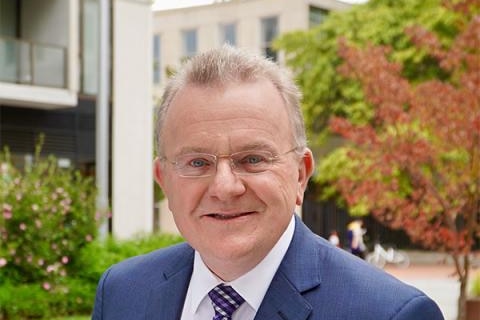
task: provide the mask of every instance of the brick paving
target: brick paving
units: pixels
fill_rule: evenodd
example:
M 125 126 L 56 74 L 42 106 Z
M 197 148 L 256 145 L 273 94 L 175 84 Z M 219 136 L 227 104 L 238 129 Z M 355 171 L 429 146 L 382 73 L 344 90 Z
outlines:
M 413 264 L 407 268 L 400 268 L 393 266 L 387 265 L 384 270 L 391 274 L 400 279 L 433 279 L 431 280 L 439 279 L 456 280 L 455 275 L 455 268 L 450 265 L 441 264 L 429 265 L 421 265 Z
M 420 265 L 412 264 L 409 268 L 403 269 L 387 266 L 384 270 L 406 283 L 418 288 L 432 298 L 439 306 L 446 320 L 456 320 L 458 307 L 457 306 L 457 301 L 459 293 L 459 284 L 455 276 L 454 267 L 449 265 L 435 264 L 437 265 Z
M 446 320 L 456 320 L 457 314 L 457 301 L 459 293 L 459 283 L 455 274 L 455 269 L 447 255 L 441 254 L 417 252 L 408 252 L 412 262 L 410 266 L 404 269 L 389 265 L 385 266 L 385 271 L 391 274 L 404 282 L 416 287 L 423 291 L 437 303 L 442 311 Z M 480 255 L 477 253 L 472 261 L 473 263 L 472 275 L 480 271 Z

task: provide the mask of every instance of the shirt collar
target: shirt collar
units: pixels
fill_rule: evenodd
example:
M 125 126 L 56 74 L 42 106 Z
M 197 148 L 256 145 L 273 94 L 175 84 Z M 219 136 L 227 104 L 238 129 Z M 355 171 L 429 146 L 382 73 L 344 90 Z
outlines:
M 294 234 L 295 222 L 294 216 L 292 216 L 291 221 L 282 235 L 275 245 L 261 262 L 250 271 L 233 281 L 226 283 L 234 288 L 256 312 L 257 312 L 272 280 L 289 246 Z M 208 292 L 223 281 L 213 274 L 204 263 L 199 253 L 195 251 L 194 263 L 192 276 L 190 282 L 190 286 L 192 289 L 191 310 L 197 311 L 203 299 L 208 298 Z

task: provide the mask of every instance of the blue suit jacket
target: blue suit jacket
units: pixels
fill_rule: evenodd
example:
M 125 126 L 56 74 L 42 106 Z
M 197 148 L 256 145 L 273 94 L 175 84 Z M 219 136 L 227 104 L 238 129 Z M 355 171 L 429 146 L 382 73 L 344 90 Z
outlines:
M 331 246 L 328 242 L 314 234 L 297 218 L 293 240 L 272 282 L 256 315 L 255 320 L 390 320 L 439 320 L 444 319 L 437 305 L 420 291 L 401 282 L 382 271 L 370 266 L 363 261 L 340 249 Z M 104 273 L 99 283 L 92 320 L 131 320 L 144 319 L 175 320 L 180 319 L 184 301 L 192 272 L 194 251 L 188 244 L 181 244 L 144 255 L 132 258 L 113 266 Z

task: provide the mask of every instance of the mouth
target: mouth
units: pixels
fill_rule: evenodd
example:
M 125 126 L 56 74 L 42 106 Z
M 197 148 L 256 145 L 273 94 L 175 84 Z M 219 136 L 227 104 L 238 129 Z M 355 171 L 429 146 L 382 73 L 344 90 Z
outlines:
M 231 220 L 246 216 L 250 215 L 254 213 L 253 211 L 249 212 L 233 213 L 229 214 L 215 213 L 207 214 L 206 216 L 214 219 L 221 220 Z

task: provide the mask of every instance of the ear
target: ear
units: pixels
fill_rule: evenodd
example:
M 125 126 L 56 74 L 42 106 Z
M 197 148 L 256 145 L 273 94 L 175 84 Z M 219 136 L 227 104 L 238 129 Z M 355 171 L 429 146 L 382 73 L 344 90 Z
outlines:
M 315 165 L 313 155 L 310 149 L 306 148 L 303 155 L 302 159 L 300 160 L 299 167 L 298 185 L 297 194 L 296 204 L 300 206 L 303 202 L 304 193 L 306 189 L 308 182 L 314 171 Z
M 159 158 L 158 157 L 154 159 L 153 167 L 154 173 L 153 171 L 155 181 L 156 181 L 161 188 L 164 189 L 164 176 L 163 167 L 161 162 Z

